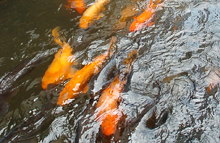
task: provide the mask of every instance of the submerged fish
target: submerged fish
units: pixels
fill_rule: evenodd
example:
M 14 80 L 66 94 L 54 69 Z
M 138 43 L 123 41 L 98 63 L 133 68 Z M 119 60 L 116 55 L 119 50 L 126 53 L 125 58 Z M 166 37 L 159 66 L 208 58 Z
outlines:
M 35 115 L 29 118 L 23 122 L 14 126 L 9 129 L 10 131 L 0 139 L 0 143 L 13 142 L 31 142 L 31 139 L 37 135 L 42 129 L 43 126 L 47 125 L 52 122 L 54 117 L 52 117 L 51 112 L 54 107 L 54 104 L 51 103 L 51 95 L 47 95 L 47 102 L 45 106 L 43 106 L 41 110 Z M 40 120 L 40 125 L 39 123 Z
M 76 65 L 77 63 L 74 61 L 73 60 L 72 47 L 71 49 L 70 45 L 65 42 L 61 42 L 61 41 L 59 38 L 59 32 L 58 34 L 59 27 L 55 27 L 57 28 L 53 29 L 52 34 L 54 37 L 54 41 L 63 47 L 56 53 L 54 59 L 49 67 L 45 73 L 42 79 L 42 87 L 45 91 L 47 88 L 48 84 L 58 84 L 65 80 L 70 78 L 75 74 L 76 70 L 72 68 L 72 65 Z
M 86 10 L 83 14 L 81 18 L 80 17 L 80 22 L 79 27 L 85 29 L 86 29 L 97 20 L 104 16 L 105 15 L 100 12 L 102 12 L 106 9 L 104 7 L 108 2 L 109 4 L 110 0 L 97 0 L 94 4 L 87 9 Z
M 2 117 L 7 110 L 8 106 L 6 102 L 6 101 L 12 94 L 16 92 L 16 90 L 14 86 L 17 80 L 24 76 L 30 72 L 38 65 L 39 65 L 46 56 L 44 53 L 43 53 L 36 55 L 34 58 L 24 61 L 14 68 L 4 76 L 0 79 L 0 117 Z
M 127 77 L 131 70 L 133 62 L 137 58 L 138 54 L 137 50 L 134 50 L 129 53 L 127 58 L 124 60 L 123 64 L 127 66 L 126 67 L 125 72 L 117 75 L 110 84 L 102 93 L 100 97 L 96 106 L 97 110 L 97 114 L 98 114 L 96 118 L 99 121 L 101 121 L 101 130 L 104 135 L 109 136 L 113 134 L 116 131 L 117 125 L 122 115 L 122 113 L 118 108 L 118 104 L 120 97 L 121 92 L 123 92 L 124 86 L 125 85 L 127 81 Z
M 121 10 L 121 16 L 118 23 L 116 24 L 115 29 L 121 29 L 125 27 L 126 25 L 126 20 L 130 17 L 134 16 L 136 14 L 137 10 L 137 8 L 135 6 L 131 5 L 127 6 L 122 12 Z
M 80 70 L 76 72 L 76 73 L 72 78 L 65 86 L 62 92 L 61 92 L 57 102 L 58 105 L 63 105 L 68 104 L 65 102 L 69 99 L 75 98 L 77 95 L 83 92 L 86 92 L 88 88 L 88 83 L 87 83 L 91 78 L 94 75 L 98 73 L 99 73 L 102 68 L 105 61 L 111 58 L 115 51 L 115 44 L 116 38 L 114 37 L 112 37 L 108 51 L 106 53 L 99 56 L 95 58 L 93 62 L 89 63 Z
M 153 22 L 152 21 L 154 17 L 155 11 L 155 10 L 157 6 L 157 4 L 153 3 L 152 0 L 150 0 L 150 2 L 148 8 L 140 15 L 134 18 L 134 22 L 130 25 L 129 31 L 134 32 L 139 30 L 145 27 L 151 26 L 155 23 Z
M 65 7 L 69 8 L 73 8 L 77 10 L 76 11 L 80 14 L 81 14 L 85 11 L 86 7 L 84 0 L 67 0 L 67 5 Z

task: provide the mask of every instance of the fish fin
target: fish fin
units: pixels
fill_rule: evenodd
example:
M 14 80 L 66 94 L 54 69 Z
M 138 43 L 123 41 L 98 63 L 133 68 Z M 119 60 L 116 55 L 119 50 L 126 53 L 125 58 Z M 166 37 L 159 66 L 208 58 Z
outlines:
M 17 94 L 19 91 L 19 89 L 17 88 L 15 89 L 10 93 L 10 97 L 12 97 L 16 95 L 17 95 Z
M 135 16 L 133 17 L 136 22 L 137 17 Z
M 58 25 L 57 27 L 55 27 L 52 31 L 52 35 L 54 38 L 58 38 L 59 36 L 59 32 L 58 32 L 60 28 Z
M 87 92 L 89 88 L 89 84 L 86 84 L 86 85 L 83 90 L 82 93 L 86 93 Z
M 59 35 L 60 37 L 58 30 L 59 32 L 60 27 L 57 26 L 57 27 L 52 30 L 52 35 L 54 38 L 54 42 L 55 42 L 61 46 L 63 46 L 64 45 L 59 38 Z
M 155 0 L 155 2 L 153 3 L 159 4 L 165 1 L 163 0 Z
M 119 23 L 115 25 L 115 29 L 122 29 L 126 27 L 126 22 L 119 22 Z
M 105 15 L 102 13 L 101 12 L 97 18 L 97 20 L 98 20 Z
M 105 7 L 102 7 L 101 11 L 103 11 L 101 12 L 105 11 Z
M 68 74 L 68 78 L 72 78 L 78 70 L 78 69 L 75 68 L 71 68 L 69 73 Z
M 154 22 L 150 22 L 148 25 L 148 27 L 150 27 L 154 25 L 156 23 Z
M 71 9 L 71 6 L 67 5 L 64 5 L 65 8 L 70 9 Z
M 108 52 L 108 56 L 112 57 L 111 56 L 115 53 L 116 47 L 116 43 L 115 45 L 117 38 L 113 36 L 112 36 L 109 46 L 109 48 L 107 52 Z
M 55 83 L 49 83 L 47 86 L 46 91 L 52 90 L 56 85 Z
M 72 64 L 73 65 L 78 65 L 78 62 L 77 61 L 73 61 Z

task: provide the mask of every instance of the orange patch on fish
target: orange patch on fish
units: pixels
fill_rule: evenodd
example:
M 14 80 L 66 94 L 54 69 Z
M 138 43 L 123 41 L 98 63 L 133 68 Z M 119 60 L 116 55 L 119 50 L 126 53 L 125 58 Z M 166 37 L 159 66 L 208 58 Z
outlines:
M 117 129 L 117 124 L 120 119 L 120 117 L 116 114 L 107 114 L 106 116 L 102 121 L 101 126 L 101 130 L 104 135 L 109 136 L 113 134 Z
M 130 26 L 129 31 L 134 32 L 139 30 L 145 27 L 148 27 L 153 25 L 153 23 L 151 22 L 154 16 L 156 7 L 158 6 L 150 0 L 149 7 L 140 15 L 135 18 L 134 17 L 134 21 Z
M 57 102 L 58 105 L 65 105 L 67 100 L 70 99 L 74 98 L 84 91 L 84 94 L 87 90 L 85 89 L 88 88 L 88 82 L 91 78 L 93 75 L 98 74 L 106 60 L 108 60 L 113 55 L 115 51 L 115 46 L 114 44 L 116 40 L 115 36 L 114 38 L 113 36 L 108 50 L 106 53 L 99 56 L 95 58 L 93 62 L 89 63 L 80 70 L 76 72 L 76 73 L 72 78 L 65 86 L 62 92 L 61 92 Z
M 117 124 L 120 118 L 121 117 L 117 114 L 118 102 L 120 97 L 120 93 L 124 90 L 123 89 L 125 82 L 121 83 L 119 79 L 119 74 L 118 76 L 114 78 L 114 79 L 108 87 L 108 88 L 105 89 L 101 95 L 99 100 L 96 106 L 96 108 L 98 108 L 99 113 L 96 119 L 101 121 L 101 127 L 102 133 L 108 136 L 113 134 L 116 130 L 117 128 Z
M 101 123 L 101 130 L 104 135 L 109 136 L 113 134 L 116 131 L 118 123 L 122 115 L 122 113 L 123 112 L 119 111 L 118 106 L 121 94 L 122 91 L 123 93 L 124 85 L 126 84 L 127 80 L 127 76 L 131 69 L 133 61 L 137 58 L 137 50 L 133 50 L 133 51 L 129 53 L 127 58 L 124 60 L 123 64 L 127 66 L 126 67 L 125 71 L 126 71 L 125 75 L 117 75 L 110 84 L 102 93 L 97 103 L 96 107 L 97 113 L 96 120 L 100 121 Z
M 72 8 L 76 9 L 76 11 L 80 14 L 81 14 L 85 11 L 86 7 L 84 0 L 67 0 L 67 4 L 66 7 L 68 8 Z
M 67 79 L 72 77 L 76 71 L 77 70 L 72 69 L 72 65 L 76 65 L 77 63 L 73 60 L 72 49 L 67 43 L 63 42 L 62 43 L 58 37 L 59 36 L 58 31 L 58 27 L 52 31 L 52 35 L 53 35 L 55 39 L 53 40 L 57 43 L 62 46 L 62 49 L 59 49 L 57 53 L 55 55 L 54 59 L 49 67 L 46 71 L 42 79 L 42 87 L 45 91 L 47 88 L 48 84 L 58 84 Z
M 79 27 L 85 29 L 86 29 L 97 20 L 104 16 L 105 15 L 100 12 L 103 12 L 105 10 L 104 6 L 108 3 L 109 3 L 110 0 L 97 0 L 94 4 L 87 9 L 85 11 L 80 19 L 80 22 Z
M 137 11 L 137 8 L 135 6 L 131 5 L 127 6 L 124 10 L 121 11 L 121 16 L 118 23 L 115 25 L 115 29 L 121 29 L 125 27 L 126 25 L 126 20 L 130 17 L 134 16 Z

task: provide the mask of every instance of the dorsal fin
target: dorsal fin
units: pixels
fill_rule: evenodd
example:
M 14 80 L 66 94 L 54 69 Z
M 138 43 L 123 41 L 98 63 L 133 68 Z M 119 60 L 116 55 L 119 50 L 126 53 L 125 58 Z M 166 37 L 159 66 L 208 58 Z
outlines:
M 61 41 L 59 37 L 60 36 L 58 30 L 59 32 L 60 27 L 57 26 L 57 27 L 52 30 L 52 36 L 54 37 L 54 41 L 58 44 L 63 47 L 64 43 L 62 42 Z

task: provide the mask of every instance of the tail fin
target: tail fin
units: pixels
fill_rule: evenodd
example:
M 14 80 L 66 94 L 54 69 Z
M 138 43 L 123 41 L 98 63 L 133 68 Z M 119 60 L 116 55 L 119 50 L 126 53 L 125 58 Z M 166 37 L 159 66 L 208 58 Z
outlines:
M 61 43 L 61 39 L 60 41 L 59 36 L 60 36 L 58 30 L 59 32 L 60 27 L 57 27 L 52 30 L 52 35 L 54 38 L 54 42 L 55 42 L 61 46 L 63 46 L 64 45 L 62 41 Z
M 114 52 L 115 54 L 116 47 L 115 43 L 116 43 L 117 38 L 113 36 L 110 42 L 108 51 L 107 52 L 109 57 L 113 56 Z

